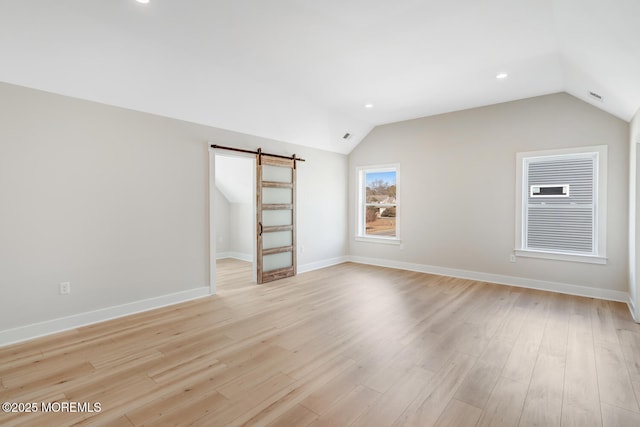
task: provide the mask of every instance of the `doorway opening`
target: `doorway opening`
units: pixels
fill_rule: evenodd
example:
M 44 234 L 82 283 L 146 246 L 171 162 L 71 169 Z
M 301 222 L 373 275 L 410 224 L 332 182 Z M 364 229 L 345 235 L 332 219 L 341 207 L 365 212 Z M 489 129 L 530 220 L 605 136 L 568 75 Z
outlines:
M 255 220 L 256 216 L 255 177 L 255 157 L 239 154 L 227 153 L 223 154 L 216 152 L 214 156 L 214 187 L 212 193 L 215 222 L 215 275 L 216 291 L 222 292 L 242 289 L 256 284 L 256 241 Z

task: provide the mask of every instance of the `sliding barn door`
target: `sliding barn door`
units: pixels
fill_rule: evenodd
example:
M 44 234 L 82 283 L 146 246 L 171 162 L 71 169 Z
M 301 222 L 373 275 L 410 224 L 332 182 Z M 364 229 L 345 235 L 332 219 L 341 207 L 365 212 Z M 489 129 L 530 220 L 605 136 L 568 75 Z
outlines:
M 294 276 L 296 272 L 296 227 L 295 223 L 296 165 L 295 156 L 291 159 L 259 154 L 257 156 L 257 189 L 256 193 L 257 199 L 257 282 L 260 284 L 287 277 Z

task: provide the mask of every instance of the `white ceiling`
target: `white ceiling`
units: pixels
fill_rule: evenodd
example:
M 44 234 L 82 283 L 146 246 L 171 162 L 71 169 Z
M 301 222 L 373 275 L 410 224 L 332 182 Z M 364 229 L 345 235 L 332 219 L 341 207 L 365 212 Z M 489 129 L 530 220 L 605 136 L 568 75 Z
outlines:
M 146 6 L 130 0 L 0 0 L 0 81 L 12 83 L 269 138 L 348 154 L 375 125 L 562 91 L 567 92 L 627 121 L 640 106 L 640 0 L 480 0 L 151 0 Z M 603 95 L 604 102 L 588 99 L 589 90 Z M 508 79 L 496 81 L 495 74 L 508 71 Z M 353 135 L 347 142 L 341 138 L 347 131 Z M 366 103 L 375 104 L 373 109 L 364 109 Z

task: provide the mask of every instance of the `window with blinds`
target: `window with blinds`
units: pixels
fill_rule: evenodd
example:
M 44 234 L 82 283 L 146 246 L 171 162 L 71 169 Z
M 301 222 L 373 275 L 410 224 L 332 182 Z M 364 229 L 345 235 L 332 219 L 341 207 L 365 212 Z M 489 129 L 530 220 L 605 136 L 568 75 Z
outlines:
M 540 254 L 555 254 L 568 256 L 567 260 L 581 260 L 574 257 L 591 257 L 591 262 L 600 262 L 604 256 L 604 217 L 606 212 L 601 205 L 605 187 L 601 164 L 606 159 L 606 146 L 581 148 L 540 153 L 522 153 L 518 155 L 519 169 L 519 195 L 518 212 L 520 228 L 516 251 L 516 255 L 529 256 L 533 253 Z

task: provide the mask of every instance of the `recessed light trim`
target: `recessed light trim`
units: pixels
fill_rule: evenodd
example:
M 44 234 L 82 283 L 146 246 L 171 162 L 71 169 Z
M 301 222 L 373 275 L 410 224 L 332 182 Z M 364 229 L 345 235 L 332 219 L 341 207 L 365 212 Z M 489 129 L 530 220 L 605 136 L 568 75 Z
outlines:
M 369 103 L 367 104 L 365 104 L 364 107 L 368 109 L 372 109 L 374 106 L 373 104 Z
M 504 72 L 499 72 L 495 77 L 496 79 L 501 80 L 506 79 L 508 77 L 508 73 Z

